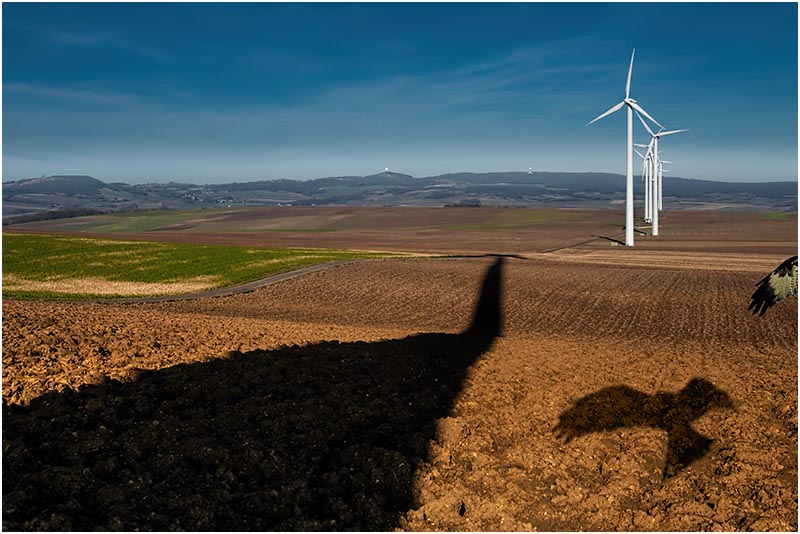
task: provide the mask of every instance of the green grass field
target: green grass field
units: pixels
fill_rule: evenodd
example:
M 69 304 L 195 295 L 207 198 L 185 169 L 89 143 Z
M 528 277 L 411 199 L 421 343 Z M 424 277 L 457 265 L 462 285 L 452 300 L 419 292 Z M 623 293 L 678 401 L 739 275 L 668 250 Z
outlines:
M 765 219 L 772 220 L 788 220 L 789 214 L 785 212 L 759 212 L 759 216 Z
M 331 261 L 401 256 L 399 254 L 317 249 L 275 249 L 130 241 L 46 235 L 3 234 L 3 298 L 81 299 L 112 298 L 184 293 L 234 285 L 302 267 Z

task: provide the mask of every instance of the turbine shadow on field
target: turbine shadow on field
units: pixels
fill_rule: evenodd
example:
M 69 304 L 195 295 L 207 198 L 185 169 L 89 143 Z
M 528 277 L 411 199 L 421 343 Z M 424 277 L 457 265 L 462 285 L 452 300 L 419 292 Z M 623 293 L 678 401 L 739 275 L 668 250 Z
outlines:
M 634 227 L 633 230 L 636 234 L 644 236 L 648 235 L 648 233 L 643 231 L 638 228 Z M 612 226 L 618 227 L 624 230 L 626 225 L 613 223 L 608 223 Z
M 3 527 L 15 530 L 212 530 L 243 531 L 308 530 L 390 530 L 399 526 L 399 515 L 415 506 L 413 479 L 416 467 L 427 460 L 429 442 L 436 439 L 436 420 L 448 416 L 470 368 L 501 333 L 501 285 L 504 258 L 495 259 L 485 275 L 471 325 L 461 334 L 427 333 L 378 342 L 323 342 L 307 346 L 229 354 L 227 358 L 143 372 L 132 382 L 84 386 L 77 392 L 51 393 L 34 400 L 28 407 L 3 405 Z
M 624 385 L 611 386 L 581 398 L 561 414 L 554 431 L 556 435 L 568 442 L 575 438 L 591 432 L 601 432 L 620 428 L 651 427 L 663 430 L 667 433 L 667 447 L 663 478 L 672 476 L 706 454 L 713 440 L 698 433 L 691 427 L 691 423 L 713 408 L 732 408 L 733 404 L 728 395 L 705 378 L 693 378 L 677 393 L 658 392 L 650 395 Z
M 517 254 L 509 254 L 487 253 L 481 254 L 450 254 L 442 256 L 442 257 L 450 259 L 451 258 L 482 258 L 489 257 L 501 259 L 509 258 L 516 259 L 524 260 L 528 260 L 528 258 L 524 256 Z
M 592 238 L 598 239 L 602 239 L 615 243 L 619 245 L 625 245 L 625 242 L 622 240 L 606 236 L 592 235 Z

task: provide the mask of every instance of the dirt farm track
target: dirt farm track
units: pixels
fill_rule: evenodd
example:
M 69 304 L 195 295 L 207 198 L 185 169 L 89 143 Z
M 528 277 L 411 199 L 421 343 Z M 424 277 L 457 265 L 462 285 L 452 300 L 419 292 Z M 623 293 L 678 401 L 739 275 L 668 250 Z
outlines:
M 614 246 L 577 220 L 542 228 L 471 228 L 446 232 L 432 228 L 410 236 L 386 227 L 384 249 L 449 252 L 453 257 L 361 261 L 313 272 L 242 294 L 183 301 L 127 304 L 3 301 L 3 530 L 224 530 L 695 531 L 798 530 L 797 458 L 797 298 L 786 299 L 758 319 L 746 311 L 755 283 L 797 249 L 797 215 L 781 221 L 751 214 L 669 212 L 659 238 L 640 236 L 634 249 Z M 325 233 L 297 233 L 298 246 L 381 248 L 380 235 L 344 229 Z M 151 233 L 150 237 L 206 242 L 223 238 L 187 228 Z M 293 234 L 282 232 L 263 237 L 265 245 L 290 240 Z

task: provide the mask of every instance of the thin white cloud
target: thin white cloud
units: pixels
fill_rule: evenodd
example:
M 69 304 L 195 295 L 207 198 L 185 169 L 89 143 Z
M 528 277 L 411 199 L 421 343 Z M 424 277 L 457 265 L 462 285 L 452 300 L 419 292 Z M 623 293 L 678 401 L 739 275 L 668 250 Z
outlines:
M 14 23 L 4 24 L 4 26 L 35 35 L 38 39 L 51 42 L 58 46 L 91 47 L 108 47 L 120 49 L 160 61 L 166 61 L 172 59 L 172 53 L 162 48 L 153 46 L 118 32 L 93 30 L 89 31 L 85 29 L 79 32 L 67 31 L 60 27 L 44 24 L 38 25 Z
M 51 101 L 57 101 L 69 103 L 102 104 L 134 104 L 138 99 L 129 94 L 109 92 L 92 88 L 66 87 L 55 87 L 31 83 L 4 83 L 2 92 L 14 95 Z

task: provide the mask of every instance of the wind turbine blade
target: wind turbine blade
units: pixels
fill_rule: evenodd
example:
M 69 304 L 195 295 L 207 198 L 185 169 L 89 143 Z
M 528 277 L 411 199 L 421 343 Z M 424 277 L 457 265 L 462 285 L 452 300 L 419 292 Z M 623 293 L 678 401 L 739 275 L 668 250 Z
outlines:
M 663 126 L 646 112 L 643 108 L 633 101 L 628 101 L 628 103 L 632 108 L 640 113 L 646 117 L 657 125 L 663 128 Z
M 634 149 L 634 152 L 639 156 L 644 159 L 645 157 L 644 155 L 639 152 L 639 151 Z
M 623 101 L 616 105 L 611 108 L 605 112 L 588 123 L 587 122 L 587 126 L 617 111 L 622 108 L 625 104 L 625 102 Z
M 636 114 L 639 119 L 650 135 L 653 136 L 655 135 L 651 129 L 644 120 L 641 115 L 637 112 Z
M 679 129 L 681 130 L 677 130 L 661 132 L 658 135 L 659 137 L 683 132 L 689 131 L 689 129 Z
M 653 137 L 647 147 L 647 155 L 651 157 L 653 156 L 654 150 L 654 143 L 655 137 Z
M 634 47 L 632 54 L 627 78 L 625 99 L 629 99 L 631 81 L 632 69 L 634 58 L 635 53 L 635 49 Z

